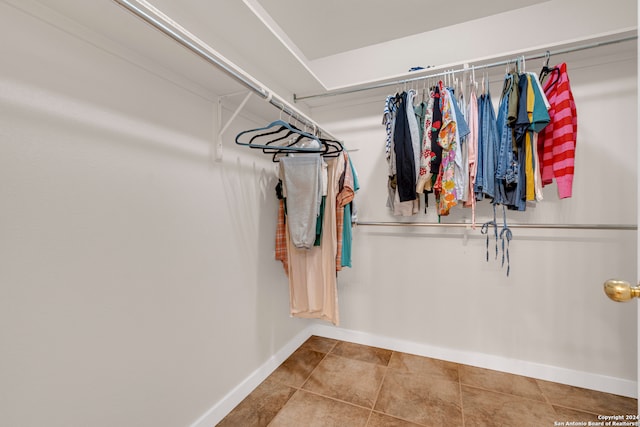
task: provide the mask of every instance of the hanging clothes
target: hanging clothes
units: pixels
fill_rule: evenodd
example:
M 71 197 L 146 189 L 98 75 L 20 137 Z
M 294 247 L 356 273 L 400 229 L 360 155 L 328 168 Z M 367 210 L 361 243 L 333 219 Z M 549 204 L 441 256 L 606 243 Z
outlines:
M 413 116 L 413 106 L 407 103 L 408 96 L 407 92 L 403 92 L 399 97 L 394 130 L 393 141 L 393 146 L 395 151 L 396 163 L 397 191 L 400 202 L 412 201 L 416 199 L 415 187 L 416 181 L 416 176 L 415 159 L 413 149 L 412 133 L 413 126 L 410 125 L 408 118 L 407 108 Z
M 465 106 L 463 85 L 457 98 L 454 90 L 445 86 L 442 80 L 430 90 L 428 100 L 414 107 L 415 90 L 387 97 L 383 117 L 386 133 L 385 153 L 389 164 L 389 195 L 387 203 L 395 216 L 411 216 L 419 211 L 418 193 L 425 193 L 425 214 L 427 203 L 426 192 L 435 192 L 438 215 L 445 215 L 460 201 L 464 207 L 472 207 L 472 220 L 475 224 L 475 203 L 486 198 L 497 204 L 502 204 L 512 210 L 524 211 L 531 202 L 540 202 L 543 198 L 542 187 L 555 179 L 558 183 L 561 198 L 569 196 L 572 184 L 577 120 L 565 63 L 553 68 L 544 85 L 534 73 L 520 73 L 520 62 L 515 68 L 507 72 L 497 111 L 493 108 L 490 92 L 482 87 L 482 94 L 478 96 L 474 89 L 469 92 L 470 103 Z M 409 186 L 414 178 L 415 169 L 415 192 Z M 548 99 L 554 95 L 553 103 Z
M 441 81 L 439 84 L 440 88 L 442 113 L 442 126 L 439 133 L 438 140 L 438 144 L 442 149 L 442 160 L 437 180 L 434 188 L 437 194 L 436 198 L 438 203 L 438 215 L 442 216 L 448 215 L 451 208 L 457 204 L 456 186 L 454 176 L 455 160 L 457 145 L 456 137 L 457 133 L 457 124 L 455 118 L 455 112 L 450 91 L 445 88 Z
M 287 205 L 288 229 L 293 243 L 296 247 L 309 249 L 313 246 L 316 239 L 316 227 L 322 199 L 322 170 L 323 158 L 318 154 L 305 154 L 300 156 L 290 157 L 283 157 L 280 161 L 284 193 Z
M 350 169 L 353 182 L 353 186 L 354 196 L 349 203 L 344 206 L 344 210 L 343 241 L 340 267 L 352 267 L 352 262 L 351 258 L 352 252 L 352 243 L 353 237 L 352 232 L 353 224 L 357 222 L 355 203 L 355 194 L 360 188 L 359 181 L 356 170 L 349 156 L 348 159 L 348 168 Z
M 568 76 L 566 63 L 561 63 L 552 69 L 551 73 L 544 83 L 544 92 L 550 104 L 549 114 L 550 118 L 549 125 L 540 133 L 538 141 L 538 154 L 541 159 L 541 173 L 543 186 L 550 184 L 554 178 L 557 185 L 559 199 L 572 197 L 572 188 L 574 172 L 575 151 L 577 138 L 577 111 Z
M 419 151 L 420 153 L 422 149 L 423 140 L 424 136 L 424 126 L 426 118 L 427 108 L 427 101 L 422 101 L 414 106 L 414 111 L 416 118 L 418 126 L 418 141 L 420 142 Z M 420 161 L 418 164 L 420 165 Z
M 495 196 L 495 179 L 497 155 L 496 152 L 499 139 L 495 113 L 489 89 L 478 98 L 478 121 L 479 125 L 478 142 L 478 161 L 476 181 L 474 189 L 477 200 L 482 200 L 486 197 L 493 199 Z
M 512 208 L 516 208 L 520 178 L 520 164 L 518 160 L 518 147 L 519 135 L 525 132 L 521 129 L 515 127 L 518 118 L 519 86 L 520 79 L 516 73 L 507 73 L 505 77 L 498 111 L 497 124 L 499 138 L 496 153 L 496 165 L 494 185 L 495 191 L 494 204 L 502 204 Z
M 537 133 L 544 129 L 549 121 L 544 95 L 539 91 L 535 78 L 529 73 L 518 74 L 509 72 L 505 77 L 502 96 L 499 108 L 497 121 L 500 137 L 497 153 L 496 186 L 496 196 L 493 203 L 506 205 L 509 209 L 522 211 L 526 210 L 527 203 L 542 199 L 542 194 L 539 186 L 540 178 L 540 168 L 536 148 Z M 512 104 L 517 104 L 515 121 L 511 115 L 514 109 Z
M 413 106 L 414 90 L 387 97 L 383 117 L 386 133 L 385 152 L 389 167 L 388 204 L 395 216 L 410 216 L 419 212 L 419 193 L 425 194 L 425 214 L 428 191 L 435 194 L 438 217 L 448 215 L 457 204 L 471 208 L 471 227 L 476 228 L 476 203 L 486 198 L 494 207 L 494 219 L 483 226 L 484 234 L 493 225 L 496 238 L 496 257 L 498 253 L 498 234 L 502 242 L 502 263 L 506 265 L 509 276 L 509 246 L 511 231 L 507 225 L 506 210 L 523 211 L 543 200 L 542 187 L 554 180 L 558 183 L 558 191 L 561 198 L 570 196 L 574 165 L 575 137 L 577 130 L 575 106 L 566 74 L 566 63 L 551 69 L 543 68 L 551 73 L 543 84 L 536 74 L 521 72 L 524 63 L 517 62 L 515 67 L 506 72 L 501 97 L 495 110 L 490 92 L 483 79 L 481 93 L 473 77 L 466 104 L 465 82 L 460 86 L 456 80 L 453 89 L 440 81 L 429 90 L 427 99 L 426 84 L 423 100 L 419 105 Z M 495 212 L 497 205 L 503 205 L 503 229 L 498 233 Z M 414 169 L 416 179 L 413 191 L 409 187 Z
M 431 164 L 435 156 L 432 150 L 432 125 L 434 109 L 434 103 L 435 95 L 434 88 L 430 88 L 424 113 L 424 117 L 422 137 L 422 143 L 420 161 L 420 166 L 417 186 L 416 187 L 416 193 L 425 193 L 425 205 L 427 205 L 427 193 L 432 191 L 432 181 Z
M 386 99 L 384 108 L 382 124 L 385 125 L 386 134 L 385 151 L 386 158 L 389 162 L 391 156 L 392 148 L 392 138 L 394 126 L 394 118 L 396 110 L 396 106 L 395 97 L 390 95 Z
M 288 256 L 288 272 L 291 315 L 297 317 L 322 319 L 338 325 L 339 321 L 337 298 L 336 260 L 337 246 L 336 201 L 341 170 L 339 160 L 334 158 L 327 160 L 327 191 L 325 215 L 323 217 L 323 230 L 320 246 L 314 246 L 309 249 L 302 249 L 295 246 L 288 231 L 285 227 Z
M 526 185 L 526 201 L 538 201 L 542 200 L 540 167 L 537 152 L 537 141 L 539 132 L 543 131 L 550 121 L 550 117 L 548 113 L 546 96 L 540 91 L 536 75 L 532 73 L 526 73 L 527 85 L 527 101 L 526 105 L 528 121 L 529 125 L 527 131 L 525 143 L 525 163 L 526 167 L 525 171 Z
M 468 162 L 468 181 L 465 190 L 467 196 L 464 202 L 464 207 L 470 207 L 472 211 L 472 228 L 475 228 L 476 199 L 474 189 L 476 180 L 478 165 L 477 157 L 478 145 L 478 101 L 475 90 L 471 90 L 467 110 L 467 118 L 470 131 L 467 142 Z
M 351 203 L 355 195 L 355 187 L 353 174 L 347 152 L 343 152 L 337 161 L 340 175 L 338 189 L 338 193 L 336 199 L 336 230 L 337 240 L 336 263 L 336 271 L 342 270 L 342 259 L 344 239 L 345 223 L 345 216 L 347 224 L 351 222 L 351 217 L 346 215 L 346 206 Z
M 395 132 L 395 119 L 397 112 L 397 95 L 395 96 L 388 96 L 385 103 L 382 122 L 385 127 L 386 133 L 385 152 L 385 156 L 387 163 L 387 174 L 388 178 L 387 183 L 387 207 L 393 211 L 395 207 L 394 205 L 397 186 L 396 168 L 395 149 L 393 141 L 393 137 Z
M 413 164 L 414 168 L 413 183 L 414 198 L 416 198 L 415 191 L 415 185 L 419 174 L 421 145 L 418 119 L 415 113 L 414 101 L 416 94 L 415 90 L 412 89 L 407 91 L 406 102 L 406 107 L 407 121 L 409 128 L 409 133 L 411 141 L 411 149 L 413 156 Z
M 442 109 L 441 98 L 440 83 L 434 87 L 433 97 L 434 101 L 433 108 L 433 113 L 431 133 L 431 159 L 430 170 L 432 178 L 432 188 L 436 181 L 439 173 L 442 160 L 442 148 L 438 143 L 439 134 L 442 126 Z
M 387 205 L 395 216 L 413 216 L 419 211 L 419 200 L 416 195 L 416 178 L 419 168 L 419 151 L 414 151 L 414 146 L 419 134 L 413 106 L 407 104 L 407 100 L 413 100 L 413 94 L 403 93 L 387 99 L 383 116 L 383 123 L 388 131 L 389 141 L 389 152 L 387 157 L 388 169 L 388 192 Z M 419 143 L 416 148 L 419 150 Z
M 285 216 L 284 201 L 280 192 L 278 195 L 278 207 L 276 231 L 275 250 L 275 258 L 277 261 L 281 261 L 286 274 L 288 275 L 288 255 L 286 237 L 286 229 Z
M 531 87 L 533 90 L 535 101 L 531 118 L 533 134 L 532 142 L 533 150 L 533 162 L 535 166 L 534 175 L 534 188 L 535 200 L 539 202 L 543 200 L 541 171 L 542 167 L 541 162 L 541 158 L 539 157 L 538 146 L 539 133 L 550 123 L 550 117 L 548 112 L 550 108 L 550 104 L 543 90 L 537 75 L 534 73 L 527 73 L 532 83 Z
M 308 176 L 300 178 L 303 183 L 311 182 L 316 173 L 311 161 L 306 169 L 295 170 L 296 174 L 291 174 L 291 160 L 310 156 L 301 155 L 280 158 L 279 182 L 275 189 L 278 200 L 278 210 L 275 245 L 275 259 L 281 261 L 288 279 L 290 302 L 290 314 L 295 317 L 311 318 L 325 320 L 337 325 L 339 321 L 337 298 L 337 272 L 345 265 L 351 266 L 352 212 L 355 191 L 359 188 L 356 171 L 347 153 L 343 151 L 336 158 L 321 158 L 321 177 L 322 199 L 320 210 L 314 225 L 315 244 L 310 247 L 301 247 L 293 240 L 293 234 L 297 229 L 289 224 L 295 220 L 292 211 L 292 188 L 298 190 L 301 186 L 291 183 L 290 179 L 296 179 L 306 171 Z M 309 206 L 316 206 L 316 201 L 309 201 Z M 293 160 L 297 165 L 301 160 Z
M 456 147 L 454 159 L 454 174 L 455 192 L 458 200 L 464 201 L 465 186 L 468 179 L 468 168 L 467 161 L 468 155 L 467 151 L 466 138 L 469 134 L 470 130 L 467 122 L 465 116 L 453 89 L 447 89 L 449 93 L 449 97 L 453 110 L 453 117 L 456 124 L 456 133 L 455 135 Z

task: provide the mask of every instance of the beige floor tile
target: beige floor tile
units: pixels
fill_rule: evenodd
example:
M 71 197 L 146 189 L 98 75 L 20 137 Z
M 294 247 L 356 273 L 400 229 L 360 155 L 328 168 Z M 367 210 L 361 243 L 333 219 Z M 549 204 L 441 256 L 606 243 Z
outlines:
M 544 397 L 535 379 L 492 370 L 479 368 L 465 365 L 461 365 L 459 370 L 460 380 L 462 384 L 493 391 L 510 394 L 535 400 L 544 401 Z
M 346 342 L 338 342 L 337 344 L 331 353 L 336 355 L 366 362 L 375 363 L 380 365 L 387 366 L 393 352 L 389 350 L 369 346 Z
M 370 411 L 366 409 L 303 391 L 299 389 L 272 421 L 269 427 L 362 427 L 366 426 Z
M 420 425 L 407 421 L 392 417 L 388 415 L 376 412 L 372 412 L 368 422 L 367 427 L 421 427 Z
M 302 386 L 312 372 L 325 356 L 326 354 L 304 348 L 299 348 L 269 376 L 269 379 L 293 387 L 298 388 Z
M 541 380 L 537 381 L 543 393 L 552 404 L 560 406 L 597 414 L 608 415 L 624 415 L 637 413 L 637 399 L 630 398 L 607 393 L 560 384 Z
M 419 375 L 409 372 L 405 372 L 389 369 L 386 375 L 375 406 L 374 410 L 393 416 L 427 426 L 462 426 L 462 416 L 460 402 L 460 383 L 438 379 L 425 375 Z
M 304 384 L 303 389 L 319 394 L 369 408 L 373 407 L 381 383 L 383 379 L 386 368 L 375 364 L 328 354 L 313 372 L 308 381 Z
M 462 385 L 462 402 L 465 427 L 528 427 L 553 426 L 558 417 L 551 405 L 547 403 L 515 396 Z
M 556 423 L 600 421 L 598 415 L 624 415 L 637 413 L 637 400 L 630 398 L 474 367 L 316 336 L 312 336 L 245 399 L 219 423 L 219 427 L 260 427 L 269 426 L 322 427 L 326 426 L 363 427 L 498 426 L 552 426 Z
M 304 348 L 315 351 L 323 353 L 329 353 L 335 346 L 339 341 L 333 339 L 316 336 L 314 335 L 309 338 L 302 344 L 300 348 Z
M 267 426 L 294 393 L 295 389 L 276 382 L 267 380 L 262 383 L 221 421 L 217 426 L 220 427 L 262 427 Z
M 389 368 L 422 375 L 422 374 L 432 376 L 435 378 L 453 381 L 459 381 L 458 364 L 441 360 L 398 352 L 394 352 L 389 363 Z

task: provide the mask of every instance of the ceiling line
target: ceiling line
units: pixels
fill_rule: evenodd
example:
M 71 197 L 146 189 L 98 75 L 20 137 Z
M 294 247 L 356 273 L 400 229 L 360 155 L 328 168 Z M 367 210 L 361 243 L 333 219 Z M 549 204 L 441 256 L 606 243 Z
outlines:
M 322 87 L 324 90 L 328 90 L 328 88 L 319 77 L 318 77 L 309 64 L 309 60 L 292 40 L 288 36 L 284 30 L 280 27 L 269 13 L 259 4 L 258 0 L 242 0 L 243 2 L 249 9 L 281 43 L 307 71 Z

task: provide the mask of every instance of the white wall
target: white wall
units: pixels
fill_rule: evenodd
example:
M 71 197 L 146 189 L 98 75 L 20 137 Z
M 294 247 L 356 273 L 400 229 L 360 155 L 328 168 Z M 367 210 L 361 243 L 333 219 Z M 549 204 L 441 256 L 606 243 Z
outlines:
M 309 327 L 309 322 L 288 317 L 288 290 L 281 266 L 272 260 L 275 205 L 270 162 L 232 145 L 231 135 L 250 124 L 243 119 L 228 131 L 222 163 L 209 161 L 214 101 L 201 96 L 0 2 L 0 58 L 0 408 L 0 426 L 170 426 L 190 424 Z M 377 229 L 357 228 L 354 245 L 354 268 L 340 273 L 340 308 L 343 328 L 481 355 L 489 354 L 635 381 L 635 305 L 616 305 L 603 298 L 600 284 L 607 277 L 635 278 L 635 232 L 516 231 L 511 247 L 512 273 L 508 280 L 496 261 L 484 262 L 484 240 L 472 232 L 466 242 L 460 232 L 419 229 Z M 635 193 L 620 182 L 636 183 L 636 62 L 623 62 L 617 67 L 594 67 L 571 71 L 580 117 L 580 136 L 574 200 L 555 201 L 553 186 L 544 190 L 548 200 L 531 212 L 509 215 L 511 221 L 636 223 Z M 315 118 L 360 150 L 352 154 L 363 186 L 358 196 L 361 220 L 393 220 L 384 207 L 384 170 L 380 101 L 315 110 Z M 618 107 L 615 118 L 625 126 L 603 126 L 604 113 Z M 442 253 L 455 255 L 455 262 L 442 257 Z
M 402 340 L 438 349 L 440 354 L 464 354 L 464 362 L 481 364 L 487 355 L 512 361 L 510 369 L 522 362 L 518 372 L 538 376 L 541 370 L 528 370 L 527 366 L 547 366 L 627 381 L 636 382 L 636 303 L 620 304 L 606 299 L 601 284 L 611 276 L 633 281 L 636 276 L 636 231 L 613 231 L 514 229 L 510 247 L 511 273 L 509 278 L 499 260 L 493 260 L 494 240 L 489 240 L 490 260 L 485 262 L 485 240 L 478 230 L 468 232 L 468 240 L 461 229 L 360 227 L 355 230 L 353 268 L 342 273 L 338 280 L 342 328 Z M 615 60 L 608 57 L 599 61 L 595 52 L 589 62 L 573 63 L 567 58 L 579 122 L 573 199 L 558 200 L 555 184 L 544 188 L 545 201 L 523 213 L 507 211 L 509 223 L 636 224 L 637 142 L 637 73 L 635 48 Z M 314 109 L 314 117 L 348 142 L 362 187 L 356 197 L 360 221 L 405 221 L 392 216 L 386 208 L 386 163 L 384 159 L 384 127 L 380 125 L 384 96 L 365 100 L 348 100 Z M 471 218 L 470 211 L 456 207 L 444 222 L 462 222 Z M 479 223 L 489 220 L 492 210 L 486 202 L 478 207 Z M 419 222 L 436 222 L 434 208 L 412 219 Z M 501 81 L 492 80 L 494 103 L 500 95 Z M 607 388 L 602 384 L 590 384 L 595 388 Z
M 6 426 L 188 426 L 278 351 L 309 323 L 288 317 L 288 288 L 281 266 L 272 260 L 275 202 L 270 162 L 237 148 L 226 137 L 224 161 L 212 164 L 209 158 L 214 103 L 132 64 L 0 2 L 1 54 L 0 81 L 0 425 Z M 240 121 L 227 135 L 249 124 Z
M 327 88 L 332 89 L 405 76 L 411 67 L 457 68 L 460 64 L 477 62 L 502 56 L 509 57 L 519 55 L 528 51 L 570 43 L 637 30 L 637 0 L 614 0 L 610 2 L 586 2 L 579 0 L 549 0 L 530 6 L 466 22 L 349 51 L 310 61 L 310 66 Z

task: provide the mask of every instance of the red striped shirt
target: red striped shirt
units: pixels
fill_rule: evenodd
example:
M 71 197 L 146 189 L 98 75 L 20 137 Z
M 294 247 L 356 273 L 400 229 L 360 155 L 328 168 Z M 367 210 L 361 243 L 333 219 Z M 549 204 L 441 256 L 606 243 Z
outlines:
M 549 75 L 544 86 L 544 91 L 550 105 L 549 113 L 550 123 L 539 133 L 538 148 L 543 186 L 549 184 L 555 179 L 558 189 L 559 198 L 566 198 L 571 197 L 574 172 L 574 164 L 577 133 L 577 113 L 574 99 L 570 88 L 570 84 L 566 69 L 566 62 L 555 67 L 554 71 Z

